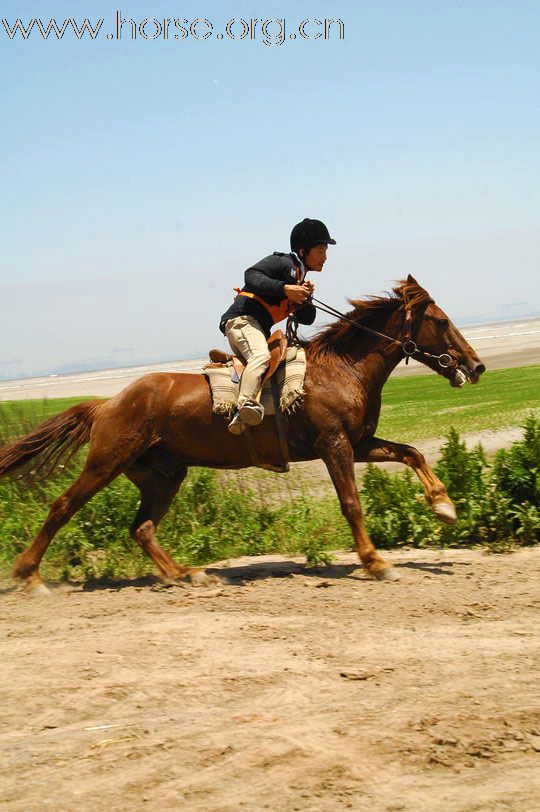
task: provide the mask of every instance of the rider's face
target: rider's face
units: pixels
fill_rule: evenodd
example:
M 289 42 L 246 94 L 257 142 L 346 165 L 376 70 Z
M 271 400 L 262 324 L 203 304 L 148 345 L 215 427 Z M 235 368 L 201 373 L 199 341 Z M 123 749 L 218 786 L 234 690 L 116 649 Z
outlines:
M 320 244 L 310 249 L 305 256 L 304 263 L 311 271 L 321 272 L 322 270 L 327 258 L 327 244 Z

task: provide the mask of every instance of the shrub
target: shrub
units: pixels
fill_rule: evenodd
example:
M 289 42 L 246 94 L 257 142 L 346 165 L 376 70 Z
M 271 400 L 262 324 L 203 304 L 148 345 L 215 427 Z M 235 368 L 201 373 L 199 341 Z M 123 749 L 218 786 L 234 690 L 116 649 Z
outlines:
M 362 500 L 366 509 L 368 530 L 376 546 L 384 548 L 406 545 L 422 547 L 439 542 L 440 525 L 433 521 L 432 515 L 427 509 L 420 484 L 414 479 L 412 473 L 408 468 L 403 474 L 391 475 L 373 464 L 369 464 L 363 477 Z
M 540 507 L 540 420 L 531 415 L 525 422 L 523 439 L 514 443 L 508 451 L 502 449 L 498 451 L 495 458 L 493 479 L 495 486 L 508 496 L 514 504 L 521 504 L 526 503 L 536 507 Z

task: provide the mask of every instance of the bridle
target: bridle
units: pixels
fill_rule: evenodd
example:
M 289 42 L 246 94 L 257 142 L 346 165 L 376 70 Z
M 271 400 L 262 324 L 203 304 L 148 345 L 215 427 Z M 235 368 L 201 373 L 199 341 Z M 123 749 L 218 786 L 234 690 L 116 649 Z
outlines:
M 436 355 L 426 350 L 420 349 L 412 338 L 413 316 L 413 308 L 416 309 L 420 305 L 424 305 L 423 311 L 434 301 L 427 292 L 422 291 L 415 296 L 410 298 L 404 296 L 403 305 L 404 316 L 401 331 L 400 339 L 393 338 L 381 332 L 368 327 L 350 318 L 331 306 L 311 296 L 307 301 L 311 303 L 319 310 L 354 325 L 360 329 L 384 339 L 400 345 L 407 363 L 413 355 L 420 355 L 437 361 L 440 367 L 444 369 L 458 369 L 458 361 L 448 353 Z

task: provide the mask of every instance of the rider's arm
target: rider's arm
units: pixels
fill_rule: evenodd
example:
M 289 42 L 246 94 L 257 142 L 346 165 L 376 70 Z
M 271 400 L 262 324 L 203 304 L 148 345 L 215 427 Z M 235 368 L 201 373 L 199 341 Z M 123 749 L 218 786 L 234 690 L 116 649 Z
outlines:
M 290 273 L 290 269 L 280 256 L 270 255 L 245 271 L 245 279 L 246 289 L 251 292 L 261 296 L 269 296 L 277 299 L 281 299 L 285 297 L 284 287 L 286 283 L 290 283 L 289 277 Z

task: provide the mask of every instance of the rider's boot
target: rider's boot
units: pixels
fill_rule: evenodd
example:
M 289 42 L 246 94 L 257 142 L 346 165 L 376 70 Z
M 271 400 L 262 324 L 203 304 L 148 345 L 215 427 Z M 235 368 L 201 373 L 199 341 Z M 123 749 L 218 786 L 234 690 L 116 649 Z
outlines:
M 249 399 L 240 407 L 238 413 L 242 423 L 248 426 L 256 426 L 260 424 L 264 417 L 264 407 L 257 400 Z
M 228 431 L 234 435 L 240 435 L 245 430 L 246 426 L 244 422 L 242 422 L 239 411 L 237 409 L 228 425 Z

